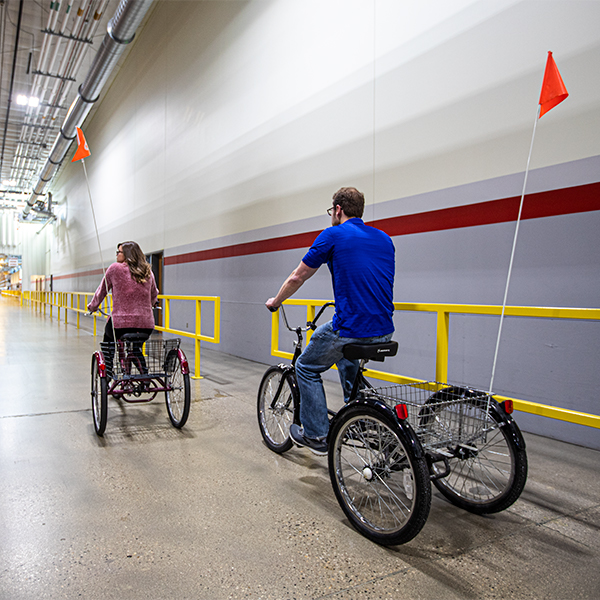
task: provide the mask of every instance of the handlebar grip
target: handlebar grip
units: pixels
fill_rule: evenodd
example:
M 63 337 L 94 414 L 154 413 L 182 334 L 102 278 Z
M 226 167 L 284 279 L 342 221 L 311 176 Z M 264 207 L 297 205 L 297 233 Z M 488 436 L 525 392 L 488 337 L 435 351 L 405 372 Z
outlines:
M 272 307 L 267 307 L 269 311 L 273 313 L 276 312 L 277 312 L 278 308 Z

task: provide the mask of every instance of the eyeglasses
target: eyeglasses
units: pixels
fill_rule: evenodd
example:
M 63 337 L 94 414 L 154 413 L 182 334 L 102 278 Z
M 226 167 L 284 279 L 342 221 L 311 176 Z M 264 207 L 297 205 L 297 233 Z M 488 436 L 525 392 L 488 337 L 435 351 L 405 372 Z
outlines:
M 124 254 L 123 251 L 119 250 L 117 251 L 116 252 L 117 257 L 119 254 Z
M 336 207 L 333 206 L 331 207 L 326 211 L 329 216 L 331 216 Z

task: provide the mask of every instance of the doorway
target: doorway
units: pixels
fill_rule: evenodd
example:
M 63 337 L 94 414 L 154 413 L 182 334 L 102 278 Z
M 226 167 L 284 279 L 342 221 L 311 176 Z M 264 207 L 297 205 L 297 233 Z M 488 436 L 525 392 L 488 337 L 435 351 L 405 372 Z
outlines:
M 159 294 L 163 294 L 163 251 L 160 251 L 146 256 L 154 275 Z M 159 326 L 163 326 L 163 311 L 155 307 L 153 310 L 154 315 L 155 325 Z

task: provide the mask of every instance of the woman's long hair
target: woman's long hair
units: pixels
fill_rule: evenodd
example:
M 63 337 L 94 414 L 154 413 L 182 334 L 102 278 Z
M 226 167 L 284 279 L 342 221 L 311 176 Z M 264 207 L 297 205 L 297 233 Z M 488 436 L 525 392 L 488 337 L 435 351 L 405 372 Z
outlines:
M 152 272 L 149 264 L 139 245 L 133 241 L 127 241 L 117 244 L 117 250 L 120 246 L 125 256 L 125 260 L 129 268 L 131 275 L 137 283 L 141 284 L 147 281 L 150 277 Z

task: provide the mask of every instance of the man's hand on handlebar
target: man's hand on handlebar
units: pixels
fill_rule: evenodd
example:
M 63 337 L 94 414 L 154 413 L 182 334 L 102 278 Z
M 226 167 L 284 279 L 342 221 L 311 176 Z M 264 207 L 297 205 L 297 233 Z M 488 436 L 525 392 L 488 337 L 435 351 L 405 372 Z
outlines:
M 278 304 L 275 304 L 275 297 L 268 299 L 266 303 L 265 304 L 268 309 L 272 312 L 276 312 L 278 310 L 279 306 Z

